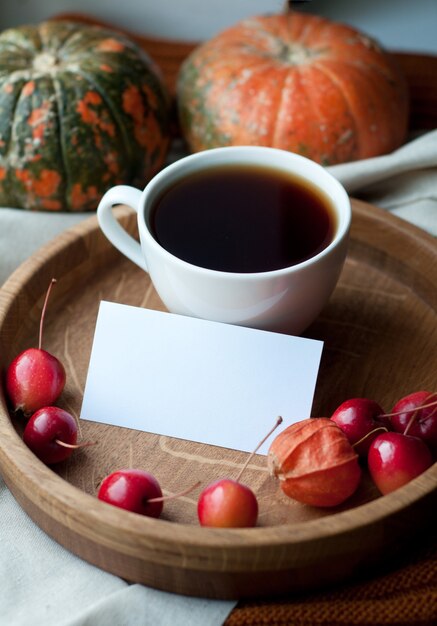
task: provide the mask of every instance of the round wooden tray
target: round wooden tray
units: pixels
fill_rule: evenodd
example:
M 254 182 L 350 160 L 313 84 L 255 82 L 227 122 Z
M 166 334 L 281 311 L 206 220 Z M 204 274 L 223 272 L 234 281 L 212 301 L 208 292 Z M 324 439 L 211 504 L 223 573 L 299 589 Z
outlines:
M 20 436 L 23 424 L 9 416 L 2 391 L 0 410 L 0 471 L 16 499 L 41 528 L 71 551 L 104 569 L 126 579 L 173 592 L 217 598 L 237 598 L 275 594 L 317 587 L 343 580 L 382 560 L 389 560 L 400 539 L 437 521 L 437 463 L 410 484 L 387 496 L 380 498 L 367 477 L 356 495 L 341 508 L 323 511 L 300 505 L 285 497 L 267 472 L 264 456 L 255 456 L 244 479 L 257 493 L 260 505 L 259 525 L 256 529 L 222 530 L 199 528 L 196 513 L 197 491 L 179 500 L 169 502 L 161 519 L 153 520 L 101 503 L 95 496 L 100 480 L 109 472 L 122 467 L 141 467 L 155 474 L 167 493 L 179 491 L 199 478 L 204 485 L 217 478 L 235 476 L 246 457 L 245 453 L 89 422 L 81 423 L 82 438 L 98 440 L 98 445 L 77 451 L 68 461 L 50 470 L 25 447 Z M 434 239 L 418 229 L 362 202 L 353 201 L 353 223 L 350 249 L 342 277 L 327 307 L 306 334 L 325 342 L 312 415 L 328 415 L 344 398 L 365 395 L 380 402 L 387 411 L 400 396 L 421 388 L 435 389 L 437 257 Z M 105 240 L 93 217 L 58 237 L 21 266 L 0 291 L 0 365 L 2 373 L 19 350 L 36 345 L 41 306 L 51 276 L 59 280 L 51 295 L 45 328 L 45 348 L 59 357 L 66 366 L 68 382 L 58 404 L 79 416 L 99 301 L 103 299 L 164 310 L 146 274 L 127 261 Z M 121 206 L 120 215 L 130 231 L 136 232 L 135 216 Z

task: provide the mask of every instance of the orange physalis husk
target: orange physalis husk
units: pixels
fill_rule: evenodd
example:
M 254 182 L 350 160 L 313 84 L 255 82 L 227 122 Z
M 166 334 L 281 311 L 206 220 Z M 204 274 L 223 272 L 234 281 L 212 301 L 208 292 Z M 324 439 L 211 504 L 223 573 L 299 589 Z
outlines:
M 339 427 L 329 418 L 309 418 L 289 426 L 276 437 L 270 447 L 267 460 L 270 473 L 281 481 L 281 488 L 286 495 L 302 503 L 319 507 L 330 507 L 340 504 L 353 494 L 357 488 L 361 477 L 361 471 L 358 461 L 358 456 Z

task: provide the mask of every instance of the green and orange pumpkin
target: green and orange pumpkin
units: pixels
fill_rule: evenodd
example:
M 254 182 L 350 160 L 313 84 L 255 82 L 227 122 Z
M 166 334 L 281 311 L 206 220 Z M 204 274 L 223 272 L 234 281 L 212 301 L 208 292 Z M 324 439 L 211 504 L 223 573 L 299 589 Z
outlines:
M 33 210 L 66 211 L 93 211 L 104 191 L 115 184 L 129 183 L 141 186 L 163 165 L 169 144 L 169 98 L 156 67 L 143 50 L 128 38 L 109 29 L 70 22 L 49 21 L 38 25 L 24 26 L 7 30 L 0 34 L 0 205 Z
M 392 151 L 405 140 L 408 120 L 408 95 L 406 83 L 392 57 L 370 38 L 350 27 L 312 15 L 290 12 L 276 15 L 260 16 L 244 20 L 196 48 L 183 64 L 178 80 L 178 98 L 181 126 L 189 147 L 193 151 L 229 145 L 256 145 L 269 146 L 299 153 L 325 165 L 366 158 Z

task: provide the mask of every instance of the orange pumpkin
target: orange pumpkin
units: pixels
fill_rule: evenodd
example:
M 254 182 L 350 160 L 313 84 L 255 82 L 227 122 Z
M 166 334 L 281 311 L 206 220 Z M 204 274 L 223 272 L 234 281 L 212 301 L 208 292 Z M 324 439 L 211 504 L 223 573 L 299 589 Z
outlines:
M 192 151 L 230 145 L 264 145 L 299 153 L 325 165 L 366 158 L 389 152 L 399 146 L 405 139 L 408 119 L 408 95 L 406 82 L 392 57 L 370 38 L 350 27 L 315 16 L 291 12 L 286 14 L 254 17 L 243 21 L 196 48 L 182 66 L 178 83 L 178 100 L 182 131 Z

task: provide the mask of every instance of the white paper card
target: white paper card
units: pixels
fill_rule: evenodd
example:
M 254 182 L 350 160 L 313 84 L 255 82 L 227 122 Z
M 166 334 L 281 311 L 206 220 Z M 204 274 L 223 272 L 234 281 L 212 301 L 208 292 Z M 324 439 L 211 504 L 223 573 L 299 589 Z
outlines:
M 323 344 L 318 341 L 112 303 L 101 302 L 96 327 L 81 414 L 82 419 L 125 427 L 250 452 L 274 425 L 278 414 L 285 420 L 277 432 L 289 424 L 310 416 L 314 392 Z M 271 442 L 269 439 L 258 452 L 266 453 Z

